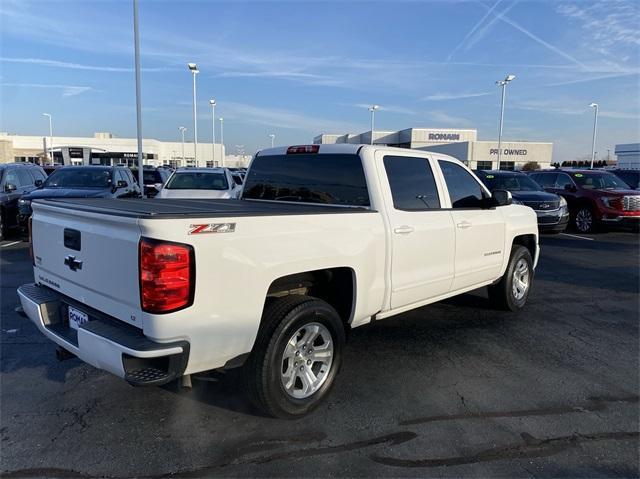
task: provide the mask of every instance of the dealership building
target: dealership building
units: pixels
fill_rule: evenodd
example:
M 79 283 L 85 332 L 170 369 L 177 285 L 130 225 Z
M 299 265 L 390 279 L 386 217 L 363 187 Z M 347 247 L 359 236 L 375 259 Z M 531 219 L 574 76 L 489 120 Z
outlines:
M 498 147 L 498 141 L 477 140 L 477 129 L 409 128 L 398 131 L 374 131 L 373 136 L 373 144 L 438 152 L 452 156 L 463 162 L 472 169 L 497 169 Z M 520 170 L 526 163 L 534 162 L 541 168 L 547 168 L 551 166 L 553 144 L 548 142 L 506 141 L 502 141 L 501 168 L 511 170 Z M 313 139 L 314 144 L 335 144 L 339 143 L 362 144 L 371 144 L 372 131 L 368 131 L 360 134 L 320 134 Z
M 118 164 L 133 165 L 137 162 L 137 138 L 118 138 L 109 133 L 95 133 L 93 137 L 52 137 L 54 164 L 93 164 L 114 165 Z M 234 167 L 247 165 L 238 165 L 239 158 L 223 159 L 225 152 L 224 144 L 198 143 L 197 165 L 194 156 L 194 143 L 184 142 L 184 155 L 182 142 L 170 142 L 151 139 L 142 139 L 143 163 L 154 166 L 169 165 L 173 167 L 192 166 L 223 166 Z M 44 151 L 50 149 L 50 137 L 15 135 L 0 131 L 0 163 L 29 161 L 42 164 L 49 163 Z

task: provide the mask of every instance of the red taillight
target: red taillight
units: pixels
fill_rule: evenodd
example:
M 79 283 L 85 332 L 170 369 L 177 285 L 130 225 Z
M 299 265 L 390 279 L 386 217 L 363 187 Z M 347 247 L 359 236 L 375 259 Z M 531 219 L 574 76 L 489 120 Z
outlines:
M 166 313 L 182 309 L 192 304 L 193 299 L 195 276 L 194 253 L 192 247 L 184 244 L 159 241 L 146 238 L 140 239 L 139 254 L 140 288 L 142 310 L 152 313 Z
M 288 147 L 287 152 L 287 154 L 297 154 L 314 153 L 318 153 L 319 149 L 319 145 L 300 145 L 296 146 L 292 146 Z

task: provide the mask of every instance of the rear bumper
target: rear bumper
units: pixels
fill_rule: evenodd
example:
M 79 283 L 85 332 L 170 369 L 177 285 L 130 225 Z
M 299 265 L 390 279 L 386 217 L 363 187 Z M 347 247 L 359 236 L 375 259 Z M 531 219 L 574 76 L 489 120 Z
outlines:
M 160 343 L 150 340 L 138 329 L 90 308 L 48 288 L 31 283 L 19 287 L 18 293 L 24 312 L 45 336 L 58 345 L 94 367 L 105 370 L 128 381 L 131 385 L 160 385 L 169 382 L 183 374 L 189 357 L 189 343 L 185 341 L 166 343 Z M 67 315 L 69 305 L 88 314 L 89 321 L 75 330 L 69 326 Z

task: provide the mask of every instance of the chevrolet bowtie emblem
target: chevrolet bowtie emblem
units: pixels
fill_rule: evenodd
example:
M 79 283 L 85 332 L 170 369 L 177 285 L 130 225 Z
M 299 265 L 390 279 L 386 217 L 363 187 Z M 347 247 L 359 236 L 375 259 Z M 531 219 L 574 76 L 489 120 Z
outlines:
M 76 271 L 77 270 L 82 269 L 82 261 L 76 260 L 75 256 L 71 255 L 67 255 L 64 260 L 64 264 L 69 267 L 72 271 Z

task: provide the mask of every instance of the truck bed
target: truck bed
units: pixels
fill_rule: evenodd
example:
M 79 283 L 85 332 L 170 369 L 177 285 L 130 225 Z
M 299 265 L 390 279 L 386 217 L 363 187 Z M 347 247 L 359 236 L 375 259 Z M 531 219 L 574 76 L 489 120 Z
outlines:
M 57 199 L 37 200 L 33 202 L 60 207 L 66 209 L 133 218 L 155 219 L 182 218 L 224 217 L 272 216 L 295 215 L 360 213 L 370 213 L 375 211 L 365 208 L 336 206 L 330 205 L 316 205 L 281 202 L 270 202 L 258 200 L 210 199 L 132 199 L 88 198 L 70 198 L 68 199 Z

